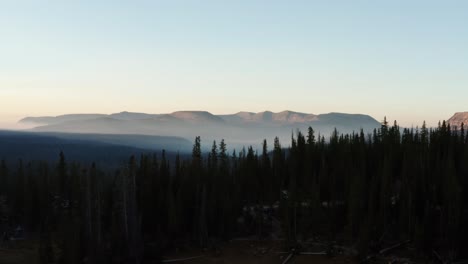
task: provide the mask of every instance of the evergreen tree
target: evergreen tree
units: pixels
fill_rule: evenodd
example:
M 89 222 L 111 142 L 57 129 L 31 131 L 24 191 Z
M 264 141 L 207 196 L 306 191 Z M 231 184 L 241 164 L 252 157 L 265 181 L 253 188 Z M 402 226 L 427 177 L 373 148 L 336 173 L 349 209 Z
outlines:
M 4 196 L 7 194 L 8 186 L 8 169 L 6 163 L 7 162 L 3 159 L 2 158 L 0 165 L 0 196 Z

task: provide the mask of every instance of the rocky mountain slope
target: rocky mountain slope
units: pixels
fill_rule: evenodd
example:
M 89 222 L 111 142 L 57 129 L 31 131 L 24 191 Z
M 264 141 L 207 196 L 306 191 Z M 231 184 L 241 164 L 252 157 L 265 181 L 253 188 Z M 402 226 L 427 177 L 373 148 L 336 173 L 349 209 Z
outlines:
M 467 128 L 468 124 L 468 112 L 457 112 L 447 121 L 450 126 L 460 128 L 462 123 L 464 124 L 465 129 Z

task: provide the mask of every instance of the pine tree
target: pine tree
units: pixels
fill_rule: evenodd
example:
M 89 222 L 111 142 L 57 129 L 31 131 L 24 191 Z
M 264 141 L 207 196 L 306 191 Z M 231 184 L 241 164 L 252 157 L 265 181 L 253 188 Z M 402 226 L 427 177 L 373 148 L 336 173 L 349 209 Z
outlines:
M 8 185 L 8 170 L 5 159 L 2 159 L 0 165 L 0 196 L 3 196 L 7 195 Z
M 67 167 L 65 159 L 65 156 L 63 152 L 60 152 L 59 157 L 59 162 L 57 166 L 57 169 L 59 181 L 59 194 L 62 199 L 69 199 L 68 194 L 66 190 L 67 176 Z
M 13 195 L 10 197 L 14 197 L 14 216 L 15 224 L 23 224 L 25 215 L 25 174 L 22 160 L 19 160 L 19 163 L 17 171 L 15 177 L 16 182 L 15 183 L 15 187 Z
M 315 144 L 315 132 L 312 127 L 309 127 L 308 130 L 307 143 L 310 147 L 311 146 Z

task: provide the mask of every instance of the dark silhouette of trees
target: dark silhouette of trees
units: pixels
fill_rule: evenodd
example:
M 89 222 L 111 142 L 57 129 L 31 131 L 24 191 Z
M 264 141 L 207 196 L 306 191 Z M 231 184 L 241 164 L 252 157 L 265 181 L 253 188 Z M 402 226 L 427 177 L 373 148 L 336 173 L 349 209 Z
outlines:
M 297 130 L 286 149 L 276 137 L 270 151 L 267 140 L 263 141 L 262 148 L 259 153 L 250 146 L 230 155 L 225 140 L 214 141 L 209 151 L 203 155 L 200 136 L 195 139 L 191 157 L 176 154 L 175 159 L 169 159 L 165 151 L 152 155 L 142 154 L 138 161 L 134 156 L 116 172 L 102 171 L 96 162 L 88 166 L 65 160 L 65 153 L 59 153 L 57 165 L 38 161 L 18 161 L 15 166 L 2 159 L 0 165 L 0 226 L 2 233 L 13 227 L 21 226 L 38 235 L 40 263 L 146 263 L 160 259 L 162 252 L 185 242 L 202 247 L 212 247 L 219 241 L 241 236 L 255 236 L 260 238 L 283 237 L 291 246 L 316 236 L 331 242 L 344 237 L 352 241 L 362 256 L 380 249 L 390 242 L 410 240 L 421 253 L 428 255 L 435 249 L 450 260 L 467 257 L 465 250 L 468 244 L 468 137 L 463 124 L 458 130 L 443 122 L 436 128 L 427 128 L 424 122 L 421 128 L 400 128 L 396 122 L 391 127 L 385 118 L 381 127 L 366 135 L 362 130 L 351 134 L 341 134 L 335 129 L 328 139 L 309 128 L 306 135 Z M 278 231 L 272 227 L 278 222 L 282 228 Z

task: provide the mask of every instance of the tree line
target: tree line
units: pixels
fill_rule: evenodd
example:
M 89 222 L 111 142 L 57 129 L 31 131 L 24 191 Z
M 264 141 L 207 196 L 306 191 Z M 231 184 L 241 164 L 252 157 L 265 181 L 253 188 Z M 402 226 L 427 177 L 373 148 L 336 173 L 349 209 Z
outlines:
M 396 122 L 391 127 L 385 119 L 381 127 L 368 134 L 362 132 L 342 134 L 335 130 L 327 139 L 310 128 L 305 134 L 300 131 L 292 133 L 288 148 L 283 147 L 277 137 L 270 147 L 265 139 L 259 152 L 250 147 L 228 153 L 225 141 L 214 142 L 209 153 L 202 153 L 200 137 L 196 137 L 191 156 L 177 155 L 174 160 L 168 160 L 164 150 L 159 154 L 132 156 L 118 171 L 101 171 L 95 163 L 87 165 L 66 160 L 65 154 L 61 152 L 55 165 L 39 161 L 18 161 L 14 167 L 2 160 L 0 166 L 0 230 L 6 240 L 10 229 L 21 225 L 27 233 L 38 237 L 40 263 L 153 263 L 161 258 L 165 251 L 184 245 L 211 247 L 233 238 L 250 236 L 265 240 L 277 235 L 284 239 L 285 246 L 293 246 L 312 238 L 327 241 L 350 241 L 362 257 L 381 248 L 388 242 L 409 240 L 421 254 L 429 254 L 435 249 L 449 259 L 467 257 L 464 251 L 468 246 L 468 136 L 463 125 L 459 128 L 451 128 L 445 121 L 434 128 L 400 128 Z

